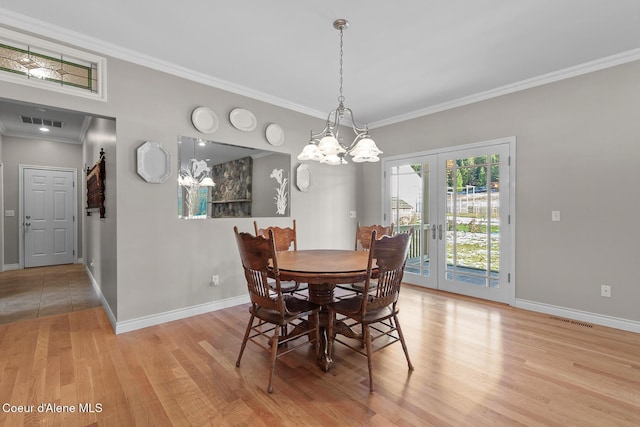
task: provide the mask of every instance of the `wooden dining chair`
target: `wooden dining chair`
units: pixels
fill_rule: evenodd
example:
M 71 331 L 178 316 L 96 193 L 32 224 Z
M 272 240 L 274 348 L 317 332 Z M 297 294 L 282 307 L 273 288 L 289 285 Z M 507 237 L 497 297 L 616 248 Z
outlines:
M 239 233 L 237 227 L 234 228 L 237 243 L 251 301 L 251 305 L 249 311 L 251 315 L 246 330 L 236 364 L 238 368 L 247 343 L 251 341 L 270 352 L 270 368 L 268 392 L 273 393 L 273 378 L 277 358 L 303 345 L 310 343 L 315 346 L 316 360 L 319 354 L 319 314 L 320 306 L 307 300 L 290 295 L 284 296 L 281 289 L 274 234 L 272 230 L 268 232 L 268 237 L 254 236 L 249 233 Z M 302 337 L 309 337 L 291 348 L 288 343 Z M 274 278 L 275 287 L 270 286 L 267 280 L 268 274 Z M 294 326 L 291 333 L 286 333 L 288 324 Z
M 366 226 L 362 226 L 358 222 L 356 227 L 355 250 L 369 251 L 371 246 L 372 232 L 376 230 L 376 238 L 380 239 L 384 236 L 393 236 L 394 224 L 392 223 L 388 226 L 379 225 L 377 224 Z M 348 292 L 338 297 L 339 298 L 350 297 L 363 291 L 364 285 L 363 281 L 358 283 L 344 284 L 338 284 L 337 287 Z M 376 284 L 375 280 L 370 283 L 370 290 L 375 288 Z
M 371 245 L 372 233 L 373 230 L 376 230 L 378 240 L 384 236 L 392 236 L 393 234 L 394 224 L 392 223 L 388 226 L 379 225 L 377 224 L 366 226 L 361 226 L 358 222 L 356 229 L 355 250 L 362 250 L 366 251 L 370 250 Z
M 254 228 L 256 236 L 268 237 L 269 230 L 273 231 L 275 242 L 276 252 L 282 252 L 292 250 L 297 250 L 296 221 L 294 218 L 292 227 L 285 227 L 271 226 L 263 228 L 259 228 L 257 223 L 254 219 Z M 306 289 L 306 285 L 293 281 L 282 281 L 281 283 L 282 293 L 289 294 L 297 293 Z M 303 294 L 298 294 L 299 296 L 303 296 Z
M 409 233 L 383 237 L 378 240 L 374 229 L 371 236 L 371 245 L 367 269 L 368 275 L 363 292 L 353 297 L 339 300 L 328 306 L 329 319 L 328 332 L 328 354 L 333 355 L 334 342 L 338 342 L 357 352 L 366 356 L 368 361 L 369 381 L 370 392 L 373 392 L 373 353 L 393 343 L 400 341 L 410 370 L 414 369 L 409 356 L 398 318 L 398 299 L 413 230 Z M 376 267 L 378 271 L 378 281 L 375 291 L 370 293 L 371 276 Z M 382 343 L 374 349 L 372 344 L 376 339 L 387 337 Z M 340 337 L 340 335 L 356 340 L 358 346 Z

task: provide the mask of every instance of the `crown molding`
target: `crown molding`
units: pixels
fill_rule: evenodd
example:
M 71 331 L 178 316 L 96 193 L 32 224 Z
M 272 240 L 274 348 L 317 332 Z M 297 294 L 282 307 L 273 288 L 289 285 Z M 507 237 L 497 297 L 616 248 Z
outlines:
M 247 97 L 318 118 L 324 118 L 326 113 L 311 109 L 275 96 L 239 85 L 165 61 L 91 37 L 39 20 L 4 9 L 0 7 L 0 25 L 9 26 L 15 31 L 26 31 L 42 37 L 47 37 L 59 42 L 65 43 L 156 70 L 192 81 Z
M 260 91 L 255 90 L 220 79 L 165 61 L 65 29 L 33 18 L 0 8 L 0 24 L 48 38 L 146 67 L 199 83 L 321 119 L 326 118 L 326 112 L 318 111 Z M 369 130 L 421 117 L 527 89 L 570 78 L 622 64 L 635 61 L 640 59 L 640 48 L 628 51 L 507 85 L 454 100 L 370 123 Z
M 640 48 L 638 48 L 575 66 L 553 72 L 504 86 L 429 107 L 389 118 L 380 120 L 369 124 L 369 128 L 373 129 L 409 120 L 421 117 L 485 100 L 543 85 L 574 77 L 634 61 L 640 60 Z

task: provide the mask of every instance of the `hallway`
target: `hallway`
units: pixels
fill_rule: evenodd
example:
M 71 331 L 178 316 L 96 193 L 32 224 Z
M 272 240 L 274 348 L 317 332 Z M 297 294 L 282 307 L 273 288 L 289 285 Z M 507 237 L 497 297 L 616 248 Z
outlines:
M 100 306 L 100 301 L 93 288 L 84 266 L 79 264 L 62 265 L 6 271 L 0 274 L 0 324 L 9 323 L 24 320 L 68 313 Z

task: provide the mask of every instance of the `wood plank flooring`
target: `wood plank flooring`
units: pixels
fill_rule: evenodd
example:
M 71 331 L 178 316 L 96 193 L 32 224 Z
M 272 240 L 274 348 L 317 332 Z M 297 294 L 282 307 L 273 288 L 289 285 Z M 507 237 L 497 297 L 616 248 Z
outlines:
M 640 426 L 640 335 L 598 326 L 578 324 L 501 305 L 405 286 L 401 292 L 400 316 L 415 370 L 410 374 L 399 343 L 374 354 L 375 393 L 369 394 L 366 358 L 338 344 L 332 369 L 326 374 L 316 366 L 310 347 L 304 347 L 278 359 L 273 394 L 267 394 L 268 353 L 249 343 L 239 369 L 234 366 L 248 316 L 247 305 L 240 306 L 115 336 L 102 307 L 0 326 L 0 425 L 103 426 L 289 426 L 312 425 L 335 426 L 431 426 Z M 62 405 L 67 413 L 37 413 L 40 403 Z M 34 406 L 34 413 L 11 412 L 8 405 Z M 86 412 L 89 403 L 95 412 Z

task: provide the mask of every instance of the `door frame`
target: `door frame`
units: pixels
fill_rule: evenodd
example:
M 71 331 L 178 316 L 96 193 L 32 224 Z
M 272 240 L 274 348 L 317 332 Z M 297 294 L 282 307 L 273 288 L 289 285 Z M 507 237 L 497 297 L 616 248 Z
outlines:
M 73 213 L 74 217 L 78 217 L 78 207 L 77 173 L 77 168 L 72 168 L 48 166 L 43 166 L 19 164 L 19 200 L 18 207 L 19 251 L 19 269 L 24 269 L 25 256 L 24 251 L 24 191 L 24 169 L 31 169 L 57 171 L 72 172 L 74 177 L 73 206 Z M 74 250 L 73 261 L 75 265 L 78 261 L 78 228 L 79 218 L 75 218 L 73 226 L 74 237 L 73 240 L 73 252 Z
M 381 164 L 381 208 L 380 218 L 384 218 L 387 211 L 387 202 L 385 198 L 388 191 L 388 181 L 385 176 L 386 164 L 391 161 L 405 160 L 409 160 L 416 157 L 438 155 L 457 151 L 481 148 L 501 144 L 508 144 L 509 150 L 509 225 L 509 239 L 508 262 L 507 273 L 509 278 L 508 282 L 510 286 L 508 300 L 509 305 L 514 306 L 516 302 L 516 270 L 515 263 L 516 233 L 516 136 L 495 139 L 460 145 L 450 146 L 423 151 L 386 157 L 383 158 Z M 424 285 L 415 284 L 418 286 L 428 287 Z

